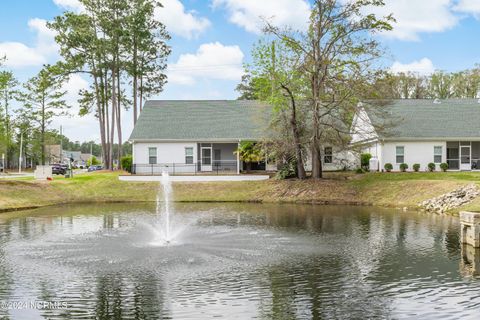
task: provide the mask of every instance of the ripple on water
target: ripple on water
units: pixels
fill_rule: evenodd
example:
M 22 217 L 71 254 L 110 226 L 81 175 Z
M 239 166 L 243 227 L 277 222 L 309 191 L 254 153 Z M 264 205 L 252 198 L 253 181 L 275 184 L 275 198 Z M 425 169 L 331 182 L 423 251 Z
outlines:
M 173 219 L 172 224 L 182 227 L 170 245 L 151 240 L 162 238 L 157 229 L 155 217 L 145 213 L 116 212 L 113 217 L 101 212 L 95 215 L 79 215 L 70 222 L 45 224 L 43 234 L 37 226 L 44 220 L 32 218 L 32 225 L 21 228 L 36 228 L 33 236 L 24 237 L 18 232 L 12 240 L 0 238 L 0 299 L 50 298 L 65 299 L 70 303 L 67 311 L 44 311 L 42 316 L 50 318 L 110 318 L 121 313 L 121 318 L 166 318 L 189 319 L 221 318 L 232 319 L 256 318 L 279 319 L 289 318 L 314 319 L 374 318 L 475 319 L 480 312 L 480 285 L 478 279 L 461 277 L 460 251 L 445 245 L 444 239 L 453 227 L 448 223 L 439 223 L 418 215 L 402 215 L 348 208 L 348 215 L 328 207 L 302 206 L 292 207 L 244 206 L 240 211 L 234 207 L 211 205 L 214 209 L 190 211 Z M 10 229 L 14 229 L 18 220 L 12 220 Z M 22 315 L 9 314 L 15 318 L 22 319 Z

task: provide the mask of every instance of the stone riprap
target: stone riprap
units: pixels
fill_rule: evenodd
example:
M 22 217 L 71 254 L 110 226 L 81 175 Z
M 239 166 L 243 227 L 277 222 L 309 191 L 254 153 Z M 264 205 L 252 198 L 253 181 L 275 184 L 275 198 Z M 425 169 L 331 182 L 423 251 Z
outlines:
M 480 191 L 475 184 L 470 184 L 465 186 L 443 195 L 421 202 L 419 206 L 430 212 L 443 213 L 448 211 L 459 207 L 470 202 L 474 199 L 480 195 Z

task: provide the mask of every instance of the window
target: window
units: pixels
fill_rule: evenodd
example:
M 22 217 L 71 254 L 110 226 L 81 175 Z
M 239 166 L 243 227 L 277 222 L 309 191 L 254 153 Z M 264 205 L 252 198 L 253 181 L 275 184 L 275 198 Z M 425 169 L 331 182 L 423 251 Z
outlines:
M 191 147 L 186 147 L 185 150 L 185 163 L 188 164 L 193 164 L 193 148 Z
M 401 164 L 405 162 L 404 151 L 404 146 L 396 146 L 396 162 L 397 164 Z
M 324 150 L 324 163 L 327 164 L 331 164 L 333 159 L 333 152 L 332 147 L 325 147 Z
M 434 163 L 441 163 L 442 161 L 442 146 L 434 146 Z
M 150 147 L 152 148 L 148 148 L 149 152 L 149 164 L 157 164 L 157 148 L 155 147 Z

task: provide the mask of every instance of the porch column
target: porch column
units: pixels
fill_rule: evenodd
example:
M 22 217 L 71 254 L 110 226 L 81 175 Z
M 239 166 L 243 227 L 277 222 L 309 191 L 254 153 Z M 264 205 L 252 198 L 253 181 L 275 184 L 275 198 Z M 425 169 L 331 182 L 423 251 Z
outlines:
M 236 153 L 237 157 L 237 174 L 240 174 L 240 159 L 239 152 Z M 240 141 L 239 139 L 237 150 L 238 151 L 240 147 Z

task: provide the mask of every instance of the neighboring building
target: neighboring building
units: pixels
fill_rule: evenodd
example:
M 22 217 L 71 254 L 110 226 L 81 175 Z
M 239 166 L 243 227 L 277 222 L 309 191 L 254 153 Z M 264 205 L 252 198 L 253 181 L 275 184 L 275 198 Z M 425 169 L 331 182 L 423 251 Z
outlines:
M 243 166 L 235 153 L 240 141 L 259 141 L 265 138 L 271 115 L 271 106 L 257 101 L 238 100 L 206 101 L 177 101 L 147 101 L 139 117 L 129 140 L 132 144 L 133 162 L 133 171 L 137 174 L 160 174 L 164 169 L 172 173 L 187 173 L 208 172 L 239 173 Z M 344 161 L 345 157 L 338 154 L 336 148 L 326 147 L 324 151 L 325 170 L 336 170 L 341 169 L 345 166 Z M 262 162 L 253 166 L 255 170 L 276 170 L 276 164 Z M 307 171 L 309 166 L 307 160 Z
M 415 163 L 420 164 L 422 172 L 426 170 L 429 163 L 435 163 L 438 171 L 440 163 L 447 163 L 450 170 L 480 170 L 480 101 L 476 99 L 455 99 L 439 100 L 394 100 L 383 106 L 372 108 L 364 107 L 354 118 L 352 129 L 352 144 L 363 152 L 369 152 L 378 162 L 378 170 L 383 170 L 385 163 L 392 163 L 394 170 L 398 170 L 401 163 L 407 163 L 410 171 Z
M 46 163 L 48 164 L 63 163 L 67 163 L 71 159 L 73 160 L 72 164 L 75 166 L 87 166 L 87 161 L 91 158 L 91 154 L 84 154 L 78 151 L 61 150 L 61 145 L 45 145 Z M 102 160 L 101 157 L 96 157 L 101 164 Z

